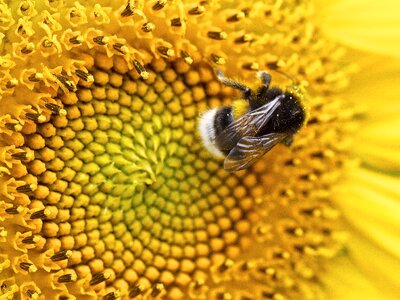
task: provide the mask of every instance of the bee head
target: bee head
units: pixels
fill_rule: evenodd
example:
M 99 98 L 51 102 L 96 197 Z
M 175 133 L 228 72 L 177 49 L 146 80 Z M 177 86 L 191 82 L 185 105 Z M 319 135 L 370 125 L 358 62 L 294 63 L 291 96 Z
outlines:
M 303 109 L 305 117 L 304 124 L 306 124 L 309 118 L 310 111 L 309 113 L 310 108 L 307 104 L 306 90 L 305 89 L 303 84 L 293 84 L 289 86 L 285 90 L 284 94 L 288 97 L 293 97 L 295 100 Z
M 300 101 L 303 101 L 305 93 L 305 89 L 300 85 L 296 84 L 292 84 L 287 87 L 285 91 L 285 94 L 287 94 L 291 95 Z

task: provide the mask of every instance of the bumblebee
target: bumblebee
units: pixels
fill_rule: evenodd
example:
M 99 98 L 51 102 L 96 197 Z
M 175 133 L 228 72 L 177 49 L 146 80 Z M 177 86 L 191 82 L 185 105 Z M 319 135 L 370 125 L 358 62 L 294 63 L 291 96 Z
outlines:
M 224 158 L 224 169 L 231 172 L 237 171 L 248 168 L 267 152 L 280 142 L 288 147 L 292 144 L 294 135 L 304 126 L 307 118 L 307 110 L 303 103 L 303 96 L 298 85 L 293 85 L 284 90 L 277 87 L 270 87 L 271 75 L 264 71 L 260 71 L 256 74 L 263 84 L 255 91 L 240 83 L 226 77 L 218 70 L 216 74 L 219 81 L 225 85 L 241 91 L 243 98 L 233 101 L 232 106 L 226 106 L 209 110 L 200 115 L 199 128 L 200 136 L 205 147 L 216 157 Z

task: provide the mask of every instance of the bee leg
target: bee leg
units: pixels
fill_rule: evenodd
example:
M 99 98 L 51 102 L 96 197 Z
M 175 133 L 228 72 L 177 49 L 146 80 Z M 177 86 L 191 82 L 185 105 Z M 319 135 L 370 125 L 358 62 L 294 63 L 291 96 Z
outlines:
M 289 136 L 283 141 L 283 142 L 285 146 L 290 147 L 292 145 L 293 141 L 293 135 Z
M 271 81 L 271 75 L 265 71 L 258 71 L 257 73 L 257 77 L 261 80 L 265 87 L 268 89 L 269 86 Z
M 241 90 L 243 94 L 246 99 L 251 95 L 251 89 L 240 83 L 226 77 L 225 76 L 220 70 L 217 70 L 216 73 L 218 80 L 225 85 L 231 87 L 235 89 Z

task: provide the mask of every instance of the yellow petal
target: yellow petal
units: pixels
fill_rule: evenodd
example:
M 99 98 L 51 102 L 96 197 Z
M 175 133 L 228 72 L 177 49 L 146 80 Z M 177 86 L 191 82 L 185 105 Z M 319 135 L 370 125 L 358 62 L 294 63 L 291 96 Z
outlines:
M 333 39 L 350 47 L 366 51 L 398 57 L 400 57 L 400 19 L 399 15 L 400 7 L 400 2 L 395 0 L 370 1 L 354 0 L 344 0 L 340 1 L 333 1 L 329 4 L 325 1 L 319 2 L 320 6 L 317 10 L 323 33 Z
M 399 158 L 400 148 L 399 120 L 400 106 L 398 99 L 400 92 L 400 66 L 398 61 L 393 63 L 378 56 L 357 55 L 353 53 L 359 63 L 361 71 L 354 75 L 352 87 L 345 92 L 344 96 L 348 101 L 353 103 L 360 108 L 362 118 L 359 128 L 355 131 L 354 152 L 366 165 L 371 166 L 392 172 L 400 170 L 400 162 Z
M 347 257 L 339 257 L 341 258 L 336 258 L 334 262 L 327 267 L 327 276 L 323 280 L 325 286 L 330 291 L 328 299 L 337 300 L 337 299 L 346 300 L 363 300 L 367 299 L 370 300 L 385 299 L 387 300 L 396 299 L 395 296 L 391 297 L 387 295 L 383 296 L 381 291 L 359 271 L 356 265 Z
M 360 145 L 355 148 L 354 153 L 362 159 L 363 163 L 370 167 L 385 171 L 391 173 L 397 173 L 400 169 L 399 149 L 394 148 L 390 148 L 384 145 L 364 144 L 365 145 Z
M 383 56 L 368 55 L 355 51 L 350 51 L 348 59 L 359 65 L 359 69 L 357 73 L 353 74 L 350 88 L 345 91 L 344 96 L 348 101 L 362 107 L 369 119 L 373 118 L 374 122 L 379 119 L 386 121 L 389 118 L 398 119 L 397 117 L 400 110 L 400 103 L 398 100 L 400 93 L 400 60 L 391 60 Z
M 343 214 L 347 218 L 349 223 L 360 233 L 366 236 L 373 242 L 400 259 L 400 237 L 398 228 L 400 228 L 400 220 L 398 216 L 400 213 L 400 203 L 399 199 L 400 191 L 400 180 L 397 178 L 391 178 L 390 176 L 378 174 L 372 171 L 360 169 L 355 170 L 346 177 L 346 183 L 342 184 L 338 193 L 336 201 L 342 209 Z
M 400 152 L 400 130 L 399 132 L 400 124 L 400 119 L 394 119 L 390 118 L 387 120 L 383 120 L 380 122 L 372 122 L 369 124 L 365 124 L 365 128 L 361 131 L 359 135 L 360 139 L 363 139 L 370 142 L 370 143 L 381 144 L 394 147 L 398 147 Z
M 378 286 L 382 294 L 381 299 L 391 299 L 387 296 L 383 298 L 383 295 L 397 295 L 397 300 L 400 293 L 400 278 L 398 275 L 400 268 L 400 261 L 391 255 L 370 242 L 367 238 L 359 234 L 353 234 L 348 247 L 351 259 L 355 262 L 356 266 L 377 286 Z
M 342 271 L 344 276 L 348 276 L 347 272 L 355 272 L 354 268 L 364 274 L 366 291 L 373 294 L 363 299 L 395 299 L 394 295 L 398 294 L 400 290 L 400 281 L 397 275 L 400 265 L 400 237 L 399 233 L 400 223 L 398 216 L 400 212 L 400 178 L 381 174 L 361 168 L 357 169 L 349 169 L 343 183 L 336 188 L 334 195 L 335 202 L 339 205 L 343 214 L 349 234 L 349 239 L 346 247 L 350 260 L 354 264 L 351 268 L 347 262 L 348 269 Z M 374 285 L 377 285 L 379 292 L 371 290 Z M 348 299 L 362 299 L 363 295 Z M 346 283 L 338 285 L 340 289 L 345 287 Z M 337 266 L 332 266 L 334 272 Z M 352 276 L 358 277 L 354 273 Z

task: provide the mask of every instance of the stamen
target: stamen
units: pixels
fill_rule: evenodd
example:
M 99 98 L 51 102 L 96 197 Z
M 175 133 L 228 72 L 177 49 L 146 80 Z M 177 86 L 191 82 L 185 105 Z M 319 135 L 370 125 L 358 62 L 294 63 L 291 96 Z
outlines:
M 6 88 L 12 88 L 16 86 L 17 86 L 18 82 L 18 80 L 14 78 L 10 80 L 6 83 Z
M 84 40 L 83 39 L 81 36 L 75 36 L 71 38 L 70 37 L 69 42 L 72 44 L 77 44 L 75 45 L 83 43 Z
M 60 283 L 68 283 L 76 280 L 77 278 L 78 277 L 74 274 L 64 274 L 59 277 L 57 281 Z
M 161 283 L 157 283 L 153 288 L 151 292 L 151 296 L 153 297 L 157 297 L 165 288 L 163 284 Z
M 46 102 L 45 107 L 52 111 L 52 113 L 64 116 L 66 115 L 66 110 L 61 107 L 61 106 L 51 103 L 47 103 Z
M 23 25 L 19 25 L 21 26 L 18 26 L 17 31 L 21 36 L 25 36 L 26 34 L 26 30 L 25 30 Z
M 171 26 L 176 27 L 181 27 L 182 25 L 182 19 L 178 17 L 178 18 L 171 19 Z
M 272 292 L 271 292 L 263 291 L 262 293 L 262 297 L 265 297 L 267 299 L 271 299 L 282 300 L 286 298 L 281 294 Z
M 128 51 L 128 50 L 127 46 L 121 43 L 117 43 L 113 45 L 113 47 L 114 49 L 122 54 L 126 54 Z
M 93 40 L 96 44 L 101 45 L 105 45 L 108 41 L 108 39 L 106 37 L 102 36 L 96 36 L 98 37 L 94 37 Z
M 25 192 L 31 192 L 36 189 L 37 186 L 34 184 L 26 184 L 21 186 L 20 186 L 15 189 L 19 192 L 27 193 Z
M 28 237 L 27 237 L 23 239 L 22 238 L 22 243 L 27 244 L 34 244 L 38 241 L 38 237 L 34 236 L 36 235 L 32 235 Z
M 81 70 L 78 70 L 75 72 L 78 77 L 85 81 L 90 83 L 93 82 L 94 82 L 94 78 L 92 74 L 88 73 L 85 72 Z
M 31 214 L 30 219 L 45 219 L 49 214 L 50 216 L 50 211 L 46 209 L 42 209 L 42 210 L 37 211 Z
M 26 2 L 22 2 L 20 7 L 20 11 L 23 12 L 27 11 L 30 7 L 30 6 L 29 2 L 25 1 Z
M 31 263 L 27 262 L 21 262 L 19 266 L 20 266 L 20 268 L 28 272 L 35 272 L 37 271 L 37 267 Z
M 173 49 L 163 46 L 159 46 L 157 49 L 161 54 L 168 57 L 172 57 L 175 53 Z
M 131 1 L 128 1 L 127 5 L 123 11 L 122 10 L 121 16 L 124 17 L 132 16 L 134 14 L 134 10 L 135 10 L 134 4 L 131 4 Z
M 249 70 L 259 70 L 259 64 L 256 62 L 251 62 L 253 63 L 248 63 L 243 65 L 243 68 Z
M 188 13 L 191 15 L 199 15 L 205 12 L 205 7 L 201 5 L 198 6 L 194 8 L 189 10 Z
M 103 273 L 99 273 L 94 275 L 90 281 L 90 285 L 95 285 L 107 280 L 107 279 L 111 277 L 111 274 L 109 272 L 105 272 Z
M 5 209 L 5 211 L 7 214 L 14 215 L 18 214 L 23 210 L 22 207 L 18 206 L 16 206 L 9 208 Z
M 222 273 L 224 272 L 233 266 L 234 262 L 231 260 L 230 259 L 226 259 L 218 268 L 218 270 L 221 274 Z
M 26 54 L 30 54 L 34 49 L 34 45 L 31 43 L 29 43 L 21 49 L 21 53 Z
M 235 38 L 235 43 L 239 44 L 249 42 L 253 40 L 253 39 L 252 35 L 248 34 L 244 34 L 244 35 L 236 39 Z
M 52 256 L 51 255 L 51 260 L 54 261 L 59 261 L 67 259 L 72 255 L 72 251 L 70 250 L 63 250 L 57 253 Z
M 195 280 L 193 288 L 197 290 L 198 289 L 199 289 L 205 285 L 205 283 L 204 279 L 198 279 L 196 280 Z
M 273 276 L 276 274 L 276 269 L 269 267 L 262 266 L 258 268 L 257 271 L 261 273 L 266 275 Z
M 146 32 L 150 32 L 154 30 L 156 26 L 152 23 L 151 22 L 147 22 L 143 24 L 141 28 L 142 30 L 142 31 Z
M 34 82 L 40 82 L 38 81 L 43 80 L 44 77 L 42 73 L 35 73 L 31 74 L 28 78 L 29 81 Z
M 240 267 L 240 270 L 244 272 L 249 271 L 249 270 L 254 268 L 255 266 L 256 265 L 252 262 L 246 261 L 242 263 Z
M 70 18 L 79 17 L 80 15 L 80 14 L 76 9 L 72 9 L 70 12 Z
M 242 11 L 246 17 L 249 15 L 251 9 L 249 8 L 244 8 L 246 9 L 242 9 Z
M 185 63 L 189 64 L 189 65 L 193 63 L 193 60 L 186 51 L 182 50 L 181 53 L 181 55 L 183 59 L 185 62 Z
M 7 123 L 6 122 L 5 127 L 10 130 L 15 131 L 17 132 L 22 130 L 22 126 L 21 124 Z
M 42 123 L 46 121 L 46 117 L 45 116 L 38 113 L 26 113 L 25 117 L 28 119 L 29 119 L 37 123 Z
M 22 207 L 23 206 L 15 206 L 5 209 L 5 212 L 10 215 L 16 215 L 20 213 L 24 210 Z
M 141 285 L 136 285 L 129 293 L 129 297 L 133 298 L 138 296 L 143 293 L 144 289 Z
M 226 292 L 218 292 L 216 295 L 216 299 L 219 300 L 230 300 L 232 299 L 232 295 L 230 293 Z
M 149 73 L 147 72 L 142 64 L 140 64 L 140 62 L 136 60 L 133 60 L 134 65 L 135 69 L 142 78 L 147 79 L 149 77 Z
M 106 300 L 115 300 L 121 297 L 120 293 L 117 291 L 113 292 L 111 292 L 105 295 L 103 299 Z
M 35 290 L 28 289 L 26 293 L 29 298 L 33 299 L 37 299 L 39 295 Z
M 233 15 L 232 16 L 227 18 L 227 22 L 236 22 L 244 18 L 245 16 L 244 12 L 238 12 L 237 14 Z
M 153 5 L 152 9 L 157 11 L 158 10 L 162 10 L 160 9 L 164 8 L 167 3 L 167 1 L 165 0 L 159 0 Z
M 43 39 L 42 45 L 43 47 L 48 48 L 52 47 L 54 43 L 51 41 L 47 39 L 45 39 L 44 41 Z
M 222 65 L 226 63 L 226 59 L 222 57 L 215 54 L 211 54 L 211 58 L 214 63 Z
M 207 33 L 207 36 L 212 39 L 219 40 L 225 40 L 227 37 L 227 33 L 225 32 L 213 32 L 211 31 Z
M 75 92 L 77 89 L 73 82 L 70 80 L 69 80 L 64 76 L 60 74 L 54 74 L 59 81 L 66 87 L 68 91 L 73 92 Z
M 270 70 L 275 70 L 279 69 L 279 68 L 282 64 L 282 62 L 278 61 L 275 61 L 267 63 L 267 68 L 272 69 Z

